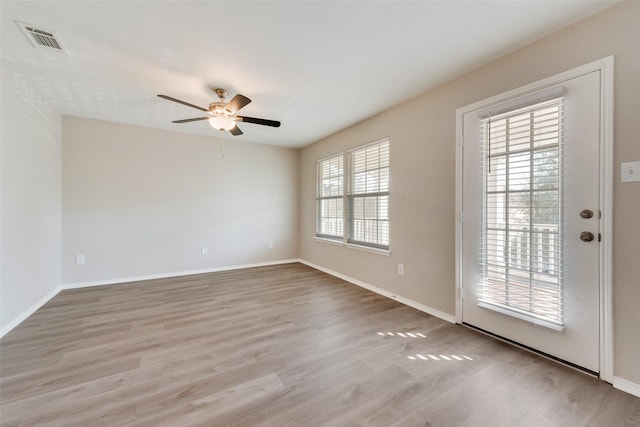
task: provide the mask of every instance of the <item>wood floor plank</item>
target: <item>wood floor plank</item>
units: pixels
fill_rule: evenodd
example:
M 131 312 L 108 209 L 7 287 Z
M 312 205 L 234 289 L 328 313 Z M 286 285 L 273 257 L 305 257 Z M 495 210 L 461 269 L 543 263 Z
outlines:
M 0 426 L 239 426 L 627 426 L 640 426 L 640 399 L 616 390 L 603 382 L 458 325 L 448 323 L 298 263 L 70 290 L 65 290 L 0 340 Z

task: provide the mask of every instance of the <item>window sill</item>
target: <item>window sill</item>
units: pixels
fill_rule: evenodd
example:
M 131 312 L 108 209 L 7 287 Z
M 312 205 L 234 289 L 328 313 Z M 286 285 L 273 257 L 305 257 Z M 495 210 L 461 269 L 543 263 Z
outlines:
M 341 246 L 341 247 L 345 246 L 344 242 L 340 240 L 336 240 L 319 237 L 315 237 L 314 235 L 314 240 L 323 243 L 337 246 Z
M 331 245 L 343 247 L 376 254 L 386 256 L 391 256 L 391 250 L 380 249 L 361 245 L 350 243 L 346 243 L 340 240 L 336 240 L 314 236 L 313 239 L 318 242 Z
M 374 248 L 350 243 L 347 243 L 345 247 L 358 250 L 377 254 L 385 256 L 389 256 L 391 255 L 391 251 L 390 250 Z

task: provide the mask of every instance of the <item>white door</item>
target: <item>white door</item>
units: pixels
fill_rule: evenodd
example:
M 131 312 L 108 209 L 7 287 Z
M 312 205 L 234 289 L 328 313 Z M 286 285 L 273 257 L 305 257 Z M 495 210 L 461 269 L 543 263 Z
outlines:
M 600 71 L 594 71 L 559 83 L 536 92 L 463 114 L 462 193 L 462 319 L 465 323 L 595 372 L 599 371 L 600 274 L 599 227 L 600 77 Z

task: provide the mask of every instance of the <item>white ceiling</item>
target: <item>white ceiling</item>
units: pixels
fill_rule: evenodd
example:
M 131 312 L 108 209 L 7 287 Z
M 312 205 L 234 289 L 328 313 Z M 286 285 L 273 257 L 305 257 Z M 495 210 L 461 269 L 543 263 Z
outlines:
M 615 1 L 562 0 L 550 1 L 465 1 L 28 1 L 1 1 L 1 59 L 21 78 L 30 83 L 49 103 L 65 114 L 178 131 L 291 147 L 304 146 L 426 91 L 561 28 L 611 6 Z M 253 100 L 240 114 L 282 121 L 280 129 L 241 123 L 244 135 L 237 137 L 214 130 L 204 121 L 174 125 L 171 120 L 202 116 L 199 111 L 155 97 L 161 93 L 205 107 L 217 97 L 208 89 L 212 86 L 226 88 L 232 96 L 240 92 Z M 68 51 L 68 55 L 33 47 L 14 21 L 27 23 L 56 33 Z

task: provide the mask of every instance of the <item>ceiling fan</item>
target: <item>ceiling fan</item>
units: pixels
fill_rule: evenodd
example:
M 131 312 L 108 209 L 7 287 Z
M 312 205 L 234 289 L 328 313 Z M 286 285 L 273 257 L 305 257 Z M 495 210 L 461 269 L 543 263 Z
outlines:
M 158 97 L 188 106 L 208 113 L 208 116 L 177 120 L 172 121 L 172 123 L 184 123 L 203 120 L 208 120 L 210 125 L 215 129 L 222 131 L 228 131 L 235 136 L 244 134 L 237 126 L 237 122 L 243 122 L 275 127 L 279 127 L 281 123 L 277 121 L 251 117 L 243 116 L 237 116 L 236 113 L 251 102 L 252 100 L 240 94 L 235 95 L 228 103 L 224 101 L 228 93 L 225 89 L 214 89 L 215 92 L 219 98 L 219 101 L 210 103 L 209 108 L 204 108 L 166 95 L 158 94 Z

